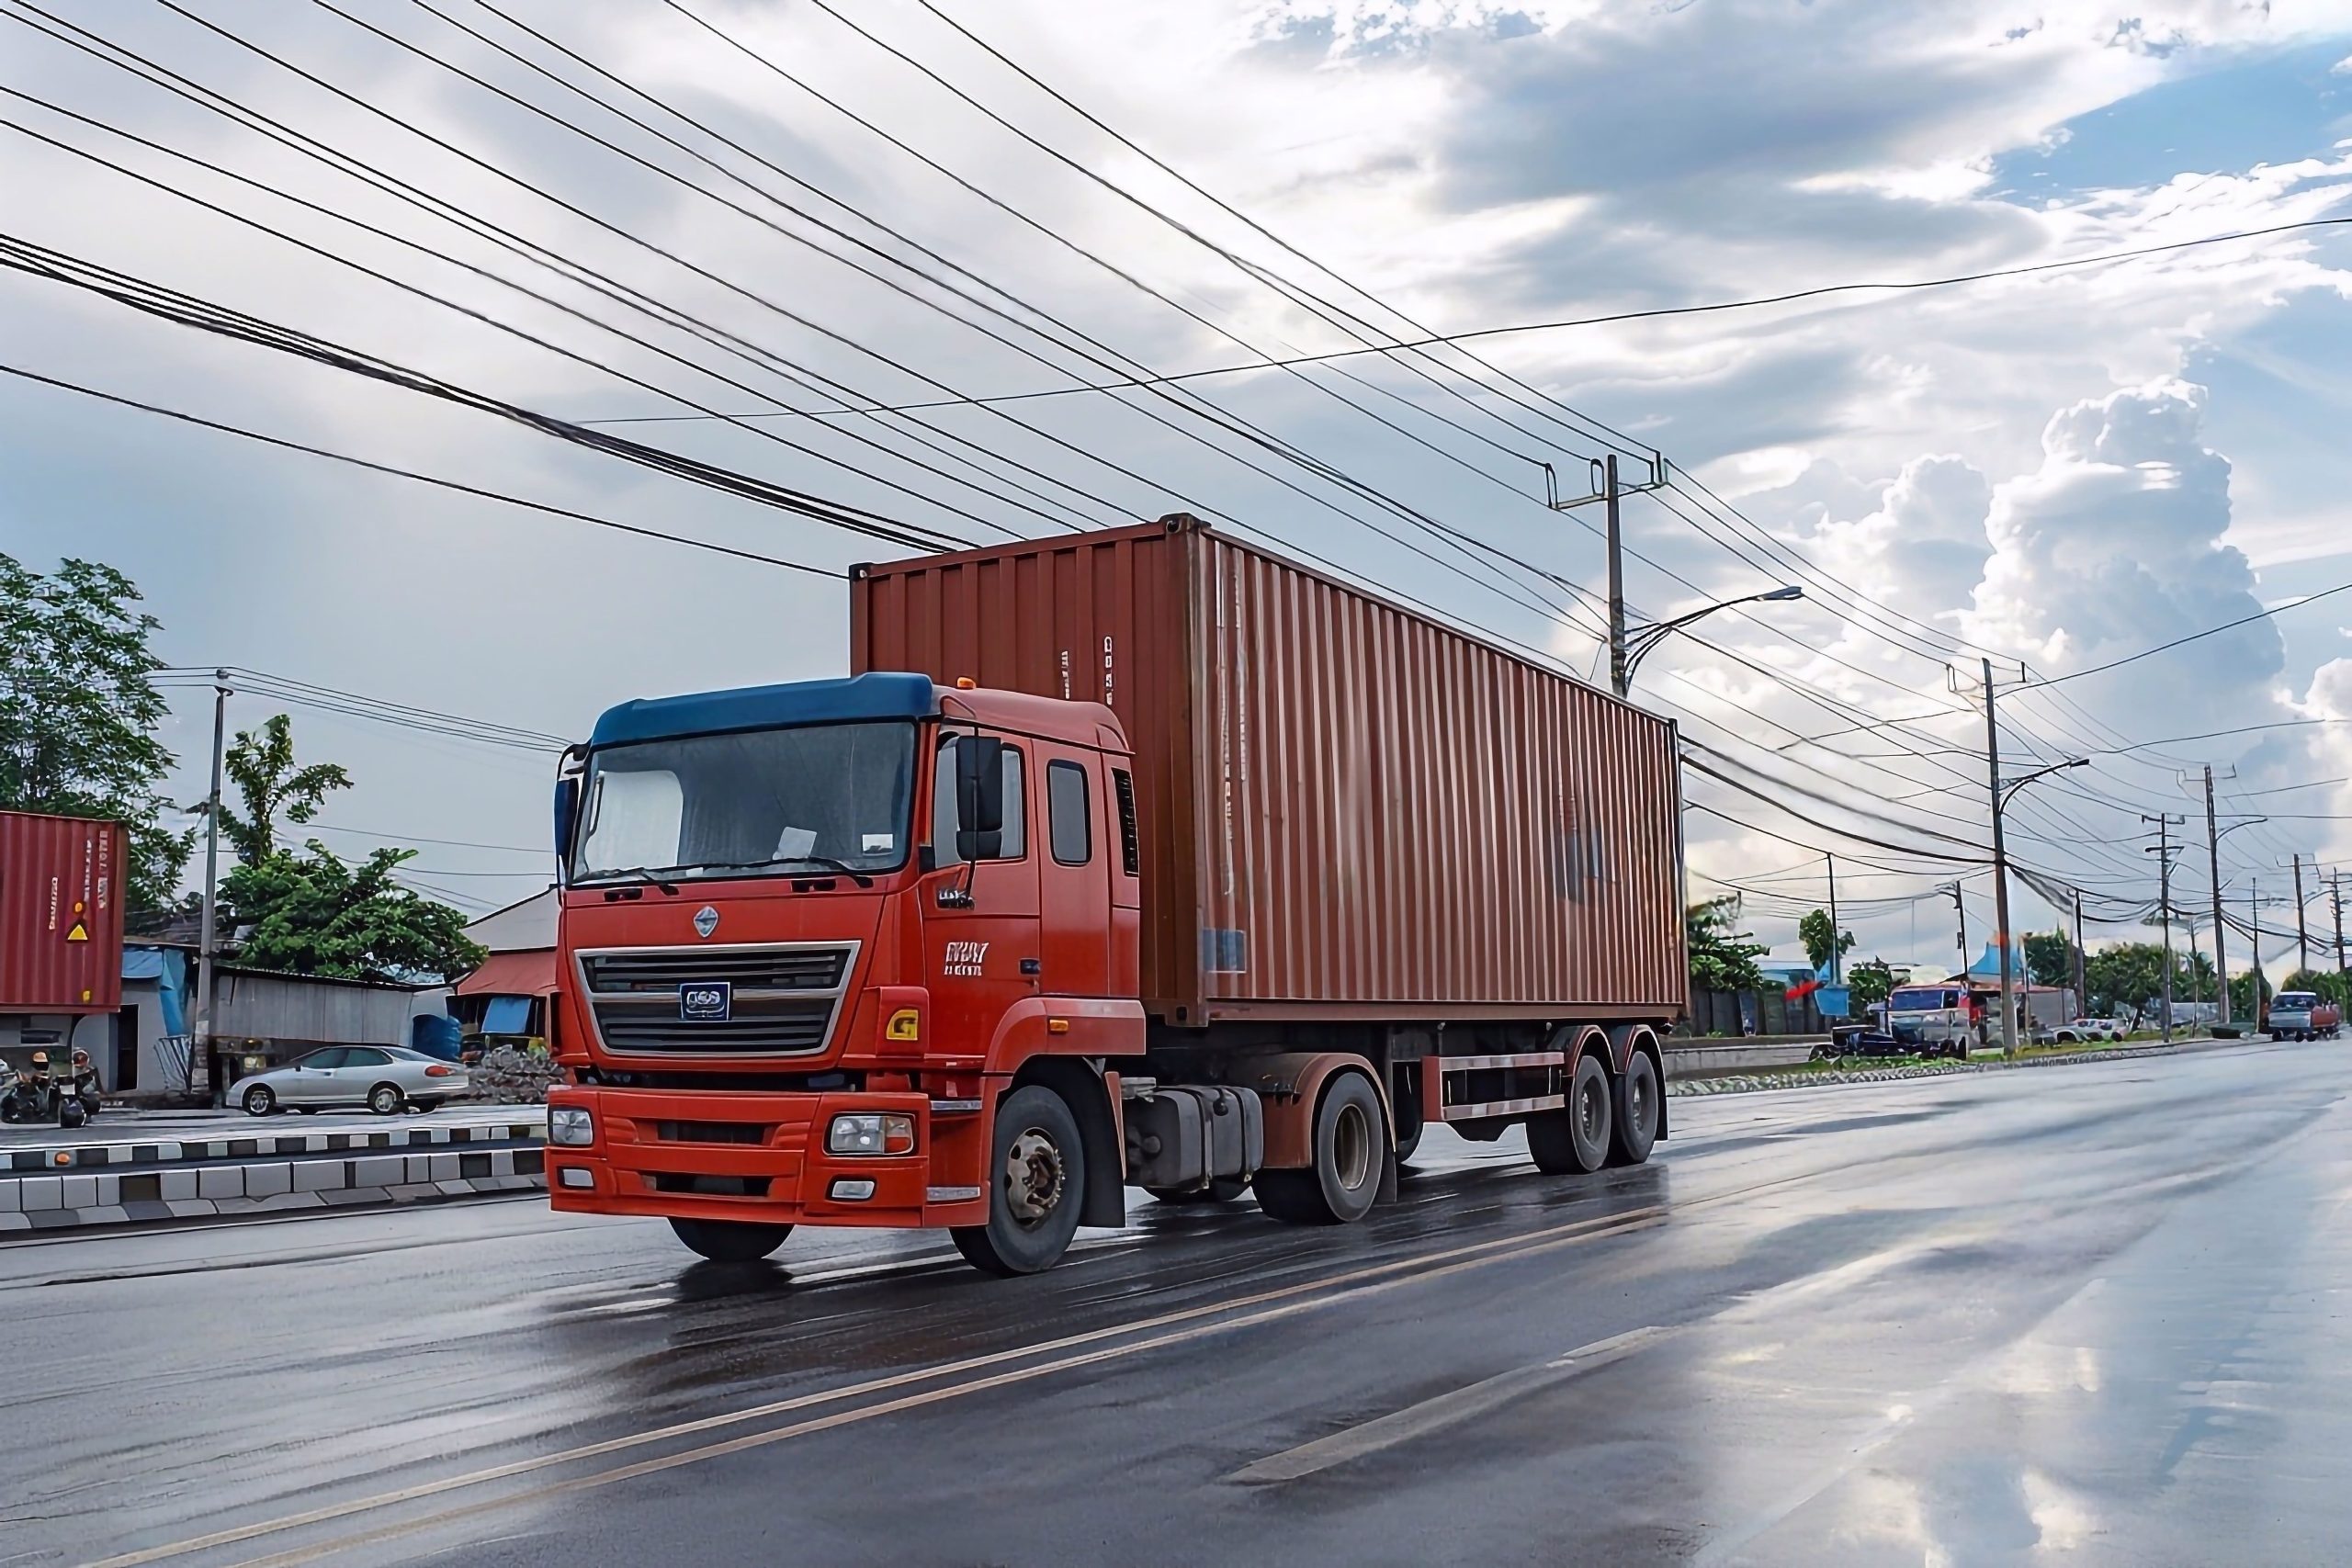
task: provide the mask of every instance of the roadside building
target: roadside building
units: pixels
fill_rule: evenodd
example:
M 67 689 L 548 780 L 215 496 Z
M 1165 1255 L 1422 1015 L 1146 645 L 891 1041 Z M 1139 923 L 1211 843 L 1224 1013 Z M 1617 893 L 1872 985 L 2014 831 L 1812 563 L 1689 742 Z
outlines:
M 449 1009 L 466 1037 L 512 1043 L 546 1040 L 558 987 L 556 954 L 557 889 L 551 888 L 480 918 L 466 928 L 467 936 L 489 953 L 482 964 L 456 983 Z

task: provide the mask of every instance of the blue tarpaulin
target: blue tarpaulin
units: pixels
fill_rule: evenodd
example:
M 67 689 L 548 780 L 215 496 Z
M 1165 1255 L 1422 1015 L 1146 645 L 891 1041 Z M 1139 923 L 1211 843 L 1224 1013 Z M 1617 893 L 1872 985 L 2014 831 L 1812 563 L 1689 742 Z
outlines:
M 531 998 L 510 996 L 493 996 L 489 999 L 484 1016 L 482 1033 L 521 1035 L 527 1032 Z
M 186 1034 L 187 954 L 178 948 L 126 947 L 122 956 L 121 977 L 125 980 L 158 981 L 165 1035 Z

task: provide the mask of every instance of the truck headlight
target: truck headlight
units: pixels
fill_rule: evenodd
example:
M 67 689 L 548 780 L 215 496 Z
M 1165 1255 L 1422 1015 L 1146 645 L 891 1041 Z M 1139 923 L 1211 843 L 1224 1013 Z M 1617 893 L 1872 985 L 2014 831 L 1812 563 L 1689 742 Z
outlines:
M 550 1143 L 562 1146 L 585 1146 L 594 1144 L 595 1134 L 593 1114 L 588 1109 L 575 1107 L 554 1107 L 548 1111 L 548 1135 Z
M 833 1154 L 854 1156 L 894 1156 L 912 1153 L 915 1146 L 914 1121 L 910 1115 L 886 1113 L 852 1113 L 834 1116 L 828 1130 L 827 1149 Z

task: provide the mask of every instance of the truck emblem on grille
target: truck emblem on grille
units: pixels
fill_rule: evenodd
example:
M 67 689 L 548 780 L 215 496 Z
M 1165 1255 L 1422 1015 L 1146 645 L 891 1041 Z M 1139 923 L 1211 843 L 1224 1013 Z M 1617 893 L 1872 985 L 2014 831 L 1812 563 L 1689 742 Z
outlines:
M 679 993 L 681 1020 L 690 1021 L 729 1021 L 731 1013 L 731 982 L 690 982 L 680 985 Z
M 706 905 L 697 911 L 693 919 L 694 928 L 700 938 L 707 939 L 715 932 L 719 921 L 719 916 L 715 908 Z

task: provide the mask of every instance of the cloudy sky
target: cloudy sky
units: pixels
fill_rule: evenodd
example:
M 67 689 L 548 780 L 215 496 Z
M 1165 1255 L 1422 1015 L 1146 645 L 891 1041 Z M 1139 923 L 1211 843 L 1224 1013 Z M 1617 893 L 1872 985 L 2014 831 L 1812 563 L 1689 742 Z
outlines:
M 0 4 L 0 178 L 6 234 L 526 407 L 605 428 L 926 529 L 974 540 L 1190 510 L 1246 524 L 1589 672 L 1603 567 L 1593 509 L 1547 510 L 1542 464 L 1577 493 L 1597 454 L 1662 450 L 1677 486 L 1628 502 L 1628 596 L 1644 617 L 1800 581 L 1808 600 L 1720 615 L 1644 665 L 1637 694 L 1804 821 L 1710 778 L 1691 782 L 1694 876 L 1748 887 L 1748 924 L 1785 953 L 1829 847 L 1863 952 L 1931 962 L 1952 950 L 1947 877 L 1961 875 L 1973 936 L 1991 928 L 1984 840 L 1983 721 L 1946 667 L 2001 656 L 2012 769 L 2087 753 L 2094 764 L 2034 786 L 2009 818 L 2018 862 L 2125 908 L 2154 895 L 2140 814 L 2202 810 L 2177 776 L 2220 764 L 2223 821 L 2267 815 L 2222 842 L 2230 898 L 2286 893 L 2292 853 L 2352 863 L 2352 595 L 2103 671 L 2109 661 L 2352 579 L 2343 433 L 2352 412 L 2352 240 L 2323 227 L 1951 288 L 1871 293 L 1490 337 L 1477 353 L 1217 376 L 1174 393 L 1062 396 L 869 418 L 806 412 L 1018 393 L 1342 349 L 1363 340 L 1712 304 L 1842 283 L 1931 279 L 2352 215 L 2352 5 L 2340 0 L 1659 1 L 1118 0 L 1079 8 L 1035 0 L 274 0 Z M 68 553 L 113 561 L 145 587 L 173 664 L 222 663 L 562 736 L 623 696 L 840 672 L 845 613 L 840 583 L 393 479 L 0 377 L 0 548 L 44 568 Z M 182 326 L 22 270 L 0 272 L 0 363 L 537 502 L 825 568 L 909 552 L 560 443 L 486 414 Z M 486 907 L 542 876 L 546 759 L 328 712 L 297 709 L 297 739 L 359 777 L 325 818 L 337 849 L 424 840 L 420 876 Z M 1281 248 L 986 54 L 943 14 L 1296 248 Z M 199 794 L 208 703 L 178 693 L 179 796 Z M 1442 543 L 1430 525 L 1476 536 L 1549 576 Z M 2201 904 L 2211 881 L 2192 857 L 2179 896 Z M 238 697 L 238 724 L 284 705 Z M 2021 890 L 2019 927 L 2052 918 Z

